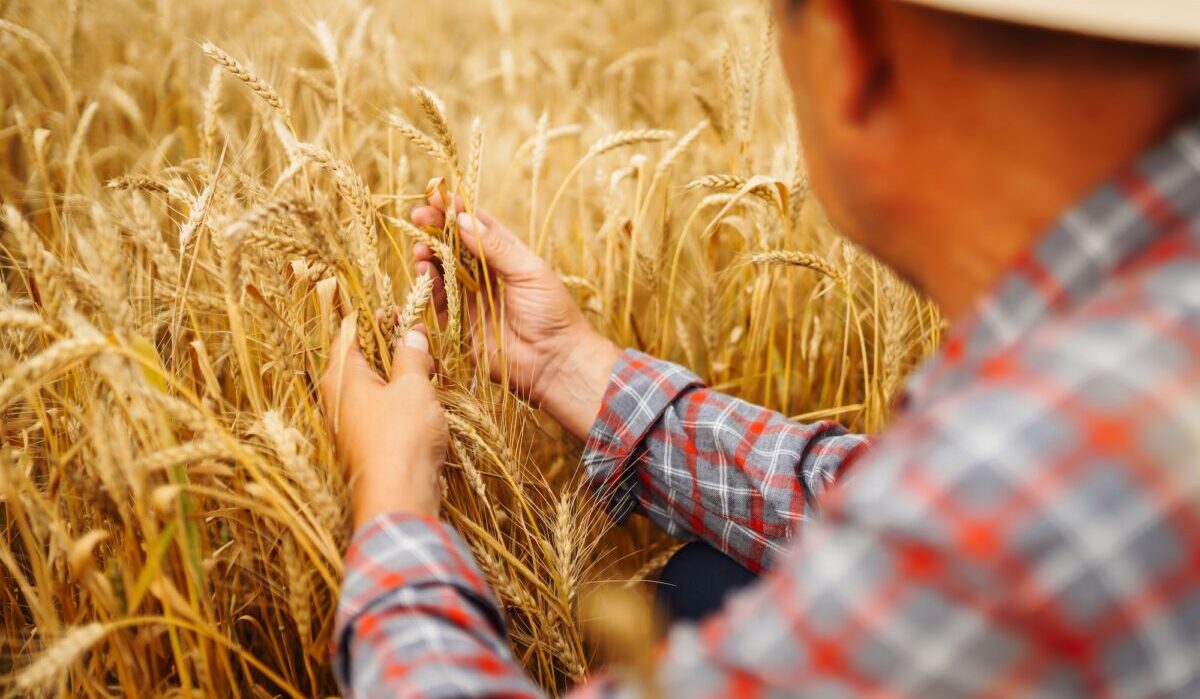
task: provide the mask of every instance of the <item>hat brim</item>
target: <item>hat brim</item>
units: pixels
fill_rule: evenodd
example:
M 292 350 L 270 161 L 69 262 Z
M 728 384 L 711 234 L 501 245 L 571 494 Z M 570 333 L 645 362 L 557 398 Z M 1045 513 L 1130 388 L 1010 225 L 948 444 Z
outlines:
M 1195 0 L 904 0 L 909 2 L 945 10 L 1053 29 L 1143 43 L 1200 47 L 1200 3 Z

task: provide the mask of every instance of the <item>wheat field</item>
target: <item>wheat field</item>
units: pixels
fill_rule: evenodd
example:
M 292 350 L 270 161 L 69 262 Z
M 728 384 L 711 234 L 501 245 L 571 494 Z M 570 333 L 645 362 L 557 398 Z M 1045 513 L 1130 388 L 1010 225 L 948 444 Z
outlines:
M 465 535 L 507 612 L 515 654 L 548 692 L 560 694 L 599 660 L 585 632 L 584 598 L 604 582 L 642 590 L 675 546 L 643 523 L 612 529 L 576 473 L 582 446 L 475 367 L 460 310 L 463 297 L 492 291 L 451 230 L 418 230 L 407 216 L 431 189 L 455 194 L 504 220 L 548 259 L 596 326 L 619 343 L 686 364 L 718 388 L 802 419 L 835 419 L 858 431 L 879 429 L 905 372 L 937 345 L 941 322 L 932 306 L 832 231 L 808 193 L 794 120 L 764 4 L 755 0 L 646 3 L 638 0 L 377 0 L 1 0 L 0 22 L 0 679 L 11 696 L 124 696 L 321 697 L 335 694 L 328 647 L 348 531 L 344 480 L 327 434 L 316 388 L 331 337 L 345 315 L 356 319 L 360 341 L 382 372 L 392 338 L 417 321 L 429 324 L 451 431 L 442 514 Z M 413 278 L 410 249 L 419 240 L 432 245 L 448 270 L 449 317 L 440 326 L 428 306 L 428 284 Z

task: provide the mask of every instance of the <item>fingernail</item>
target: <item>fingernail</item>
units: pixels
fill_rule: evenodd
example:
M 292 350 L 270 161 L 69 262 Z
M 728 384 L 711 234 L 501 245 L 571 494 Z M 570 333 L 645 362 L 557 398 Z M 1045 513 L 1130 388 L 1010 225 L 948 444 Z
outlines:
M 408 330 L 404 336 L 404 346 L 417 350 L 428 353 L 429 349 L 429 345 L 427 337 L 421 332 L 414 330 Z
M 457 221 L 459 228 L 473 234 L 476 232 L 474 219 L 466 212 L 458 214 Z

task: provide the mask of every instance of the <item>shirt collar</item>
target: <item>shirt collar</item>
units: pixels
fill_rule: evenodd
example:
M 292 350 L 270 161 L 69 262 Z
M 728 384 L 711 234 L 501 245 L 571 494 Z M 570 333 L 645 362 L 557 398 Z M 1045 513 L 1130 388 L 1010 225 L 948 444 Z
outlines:
M 949 334 L 940 353 L 922 367 L 909 381 L 902 405 L 912 407 L 955 386 L 970 375 L 968 369 L 1018 340 L 1055 311 L 1073 307 L 1093 294 L 1125 264 L 1133 260 L 1152 243 L 1185 226 L 1200 224 L 1200 117 L 1196 117 L 1065 214 L 1032 248 L 1022 255 L 1004 277 Z

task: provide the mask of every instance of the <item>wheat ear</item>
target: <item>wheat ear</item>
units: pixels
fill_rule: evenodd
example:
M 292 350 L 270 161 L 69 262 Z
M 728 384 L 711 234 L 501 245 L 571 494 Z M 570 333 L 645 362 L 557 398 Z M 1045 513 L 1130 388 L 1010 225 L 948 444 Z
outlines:
M 290 112 L 276 90 L 267 82 L 223 50 L 210 42 L 204 42 L 200 48 L 207 56 L 228 72 L 247 86 L 282 117 L 289 130 L 295 134 Z
M 59 277 L 55 270 L 56 260 L 45 248 L 37 234 L 17 209 L 10 204 L 4 207 L 4 222 L 17 239 L 21 250 L 37 283 L 41 303 L 52 320 L 57 320 L 65 302 L 64 290 Z
M 710 125 L 710 121 L 706 119 L 700 122 L 676 142 L 656 167 L 656 174 L 660 174 L 671 168 L 678 159 L 702 134 Z
M 457 167 L 454 160 L 436 140 L 415 127 L 401 116 L 391 113 L 387 118 L 388 124 L 399 131 L 407 139 L 420 150 L 457 172 Z
M 204 106 L 202 128 L 203 158 L 209 163 L 211 169 L 215 170 L 216 144 L 218 135 L 217 130 L 217 119 L 221 106 L 221 85 L 222 65 L 214 66 L 210 74 L 208 84 L 204 94 Z
M 443 104 L 440 98 L 430 90 L 424 87 L 417 87 L 412 90 L 423 113 L 433 128 L 434 138 L 443 149 L 451 167 L 455 172 L 459 171 L 459 158 L 457 145 L 450 129 Z
M 762 264 L 796 266 L 806 268 L 817 272 L 832 279 L 844 287 L 847 283 L 845 276 L 831 263 L 826 259 L 814 254 L 798 251 L 776 250 L 762 252 L 750 253 L 742 257 L 742 261 L 747 264 Z
M 17 696 L 28 696 L 45 693 L 51 691 L 51 685 L 73 664 L 80 659 L 108 633 L 109 629 L 105 624 L 95 622 L 73 628 L 53 644 L 45 649 L 36 660 L 18 673 L 13 681 L 13 688 L 17 690 Z
M 674 139 L 676 135 L 674 131 L 658 129 L 638 129 L 634 130 L 618 131 L 607 135 L 596 141 L 586 154 L 585 159 L 598 157 L 613 150 L 637 144 L 668 141 Z
M 421 314 L 427 306 L 432 296 L 433 286 L 433 277 L 427 273 L 418 277 L 409 293 L 404 306 L 400 313 L 392 318 L 387 327 L 383 328 L 385 340 L 391 345 L 406 332 L 417 324 Z
M 610 133 L 595 142 L 564 178 L 548 207 L 536 240 L 535 250 L 540 256 L 554 212 L 569 183 L 582 169 L 585 164 L 593 159 L 611 151 L 636 144 L 667 141 L 676 138 L 673 131 L 657 129 L 638 129 Z
M 14 329 L 38 331 L 48 331 L 49 327 L 37 312 L 12 308 L 0 309 L 0 329 Z

